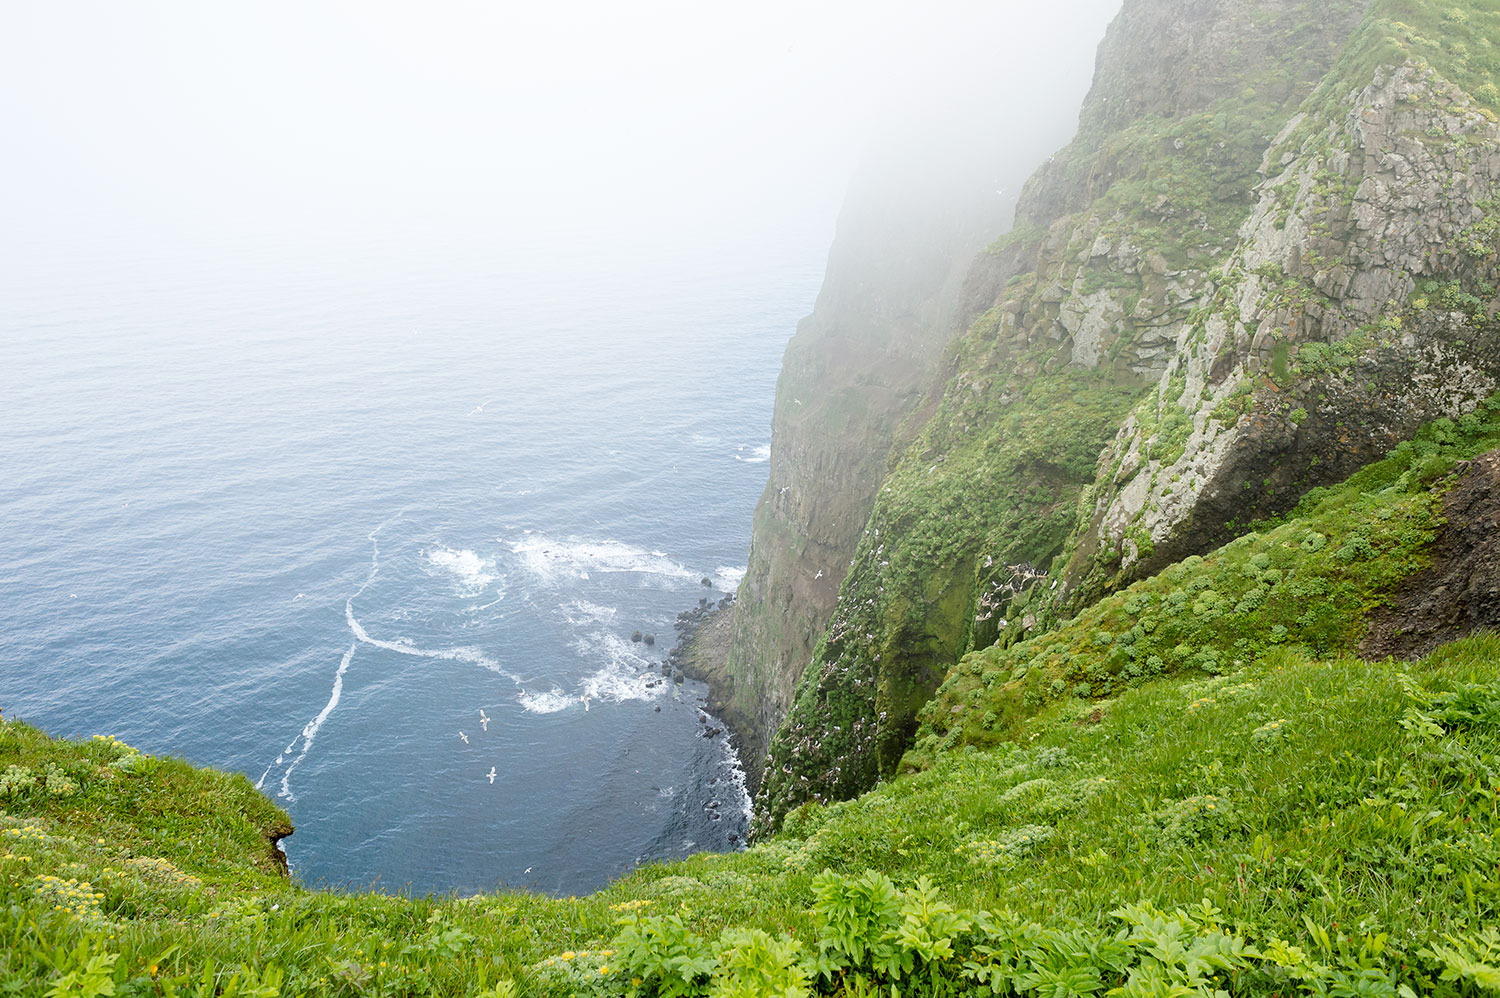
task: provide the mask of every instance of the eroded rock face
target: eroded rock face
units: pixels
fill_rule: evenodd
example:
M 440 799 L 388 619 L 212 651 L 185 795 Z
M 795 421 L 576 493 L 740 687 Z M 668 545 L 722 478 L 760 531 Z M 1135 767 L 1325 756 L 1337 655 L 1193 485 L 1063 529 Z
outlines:
M 1262 185 L 1260 200 L 1204 314 L 1178 327 L 1174 355 L 1153 394 L 1133 413 L 1102 460 L 1091 520 L 1065 574 L 1076 604 L 1230 538 L 1242 524 L 1289 509 L 1307 488 L 1342 479 L 1436 417 L 1463 415 L 1500 386 L 1500 327 L 1493 308 L 1500 185 L 1500 129 L 1463 94 L 1427 70 L 1410 65 L 1386 70 L 1349 101 L 1343 117 L 1279 158 L 1280 173 Z M 1295 120 L 1271 153 L 1277 154 L 1302 123 Z
M 953 331 L 955 306 L 969 260 L 1005 225 L 995 177 L 1018 187 L 1026 168 L 1000 160 L 953 163 L 946 181 L 915 192 L 908 183 L 874 171 L 857 178 L 844 210 L 814 313 L 800 324 L 786 351 L 777 388 L 768 483 L 755 512 L 748 568 L 738 593 L 723 688 L 741 747 L 753 785 L 759 776 L 758 759 L 788 709 L 796 683 L 823 634 L 885 468 L 893 436 L 933 376 L 944 344 Z M 932 173 L 926 164 L 892 171 L 895 178 Z
M 1442 644 L 1482 630 L 1500 630 L 1500 450 L 1487 453 L 1457 469 L 1454 482 L 1442 501 L 1445 523 L 1431 549 L 1432 566 L 1414 576 L 1394 596 L 1390 607 L 1374 614 L 1359 653 L 1368 658 L 1394 657 L 1410 660 L 1421 658 Z

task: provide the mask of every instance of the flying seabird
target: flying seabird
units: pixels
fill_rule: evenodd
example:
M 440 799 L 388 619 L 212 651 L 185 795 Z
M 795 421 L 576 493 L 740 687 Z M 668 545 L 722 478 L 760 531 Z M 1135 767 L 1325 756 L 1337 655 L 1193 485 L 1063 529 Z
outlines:
M 469 739 L 467 735 L 461 730 L 458 732 L 459 736 L 465 744 L 469 744 Z
M 493 765 L 492 767 L 488 774 L 487 774 L 490 784 L 493 785 L 495 781 L 497 773 L 496 769 Z
M 487 732 L 487 726 L 490 720 L 481 708 L 479 711 L 482 729 Z

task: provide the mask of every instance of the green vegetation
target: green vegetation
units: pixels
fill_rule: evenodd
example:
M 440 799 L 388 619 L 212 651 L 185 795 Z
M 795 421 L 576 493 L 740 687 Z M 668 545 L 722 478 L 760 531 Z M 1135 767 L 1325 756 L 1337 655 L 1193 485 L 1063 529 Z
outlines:
M 943 675 L 970 642 L 976 600 L 1011 563 L 1047 564 L 1074 528 L 1078 496 L 1093 477 L 1098 455 L 1141 389 L 1137 381 L 1070 365 L 1050 374 L 1036 371 L 1049 349 L 1018 356 L 1010 345 L 998 310 L 977 323 L 954 355 L 964 388 L 950 390 L 885 482 L 844 583 L 831 625 L 800 685 L 781 733 L 771 746 L 767 773 L 757 805 L 758 832 L 770 831 L 790 808 L 807 800 L 834 800 L 855 795 L 894 771 L 909 740 L 913 720 Z
M 1464 92 L 1467 101 L 1493 123 L 1500 108 L 1500 91 L 1493 82 L 1500 69 L 1500 10 L 1492 0 L 1376 0 L 1331 70 L 1308 101 L 1306 119 L 1279 148 L 1295 152 L 1319 129 L 1340 116 L 1351 94 L 1369 86 L 1379 68 L 1411 64 L 1432 70 Z
M 1417 664 L 1322 660 L 1284 646 L 1223 677 L 1166 677 L 1101 702 L 1056 701 L 1017 726 L 1018 742 L 939 755 L 930 770 L 889 783 L 856 801 L 798 809 L 781 835 L 746 852 L 647 868 L 591 898 L 548 899 L 518 892 L 443 899 L 308 892 L 260 869 L 277 815 L 243 780 L 152 758 L 123 773 L 112 768 L 114 750 L 52 740 L 15 721 L 0 723 L 0 756 L 8 766 L 63 769 L 78 791 L 53 795 L 38 784 L 7 794 L 0 831 L 0 992 L 33 995 L 742 995 L 867 994 L 893 983 L 898 994 L 1139 994 L 1480 995 L 1500 970 L 1500 877 L 1500 637 L 1465 638 Z M 132 819 L 133 804 L 155 799 L 159 818 Z
M 1439 420 L 1377 462 L 1332 489 L 1313 489 L 1281 523 L 1263 525 L 1204 557 L 1193 556 L 1087 608 L 1072 621 L 1035 638 L 1006 647 L 993 647 L 969 654 L 949 676 L 924 711 L 916 745 L 906 764 L 919 767 L 935 752 L 965 744 L 991 745 L 1010 738 L 1038 703 L 1069 697 L 1085 700 L 1105 696 L 1163 673 L 1216 674 L 1233 670 L 1278 646 L 1298 646 L 1320 656 L 1353 649 L 1369 611 L 1383 603 L 1396 584 L 1424 566 L 1424 550 L 1438 526 L 1440 490 L 1433 490 L 1454 463 L 1500 445 L 1500 395 L 1459 421 Z

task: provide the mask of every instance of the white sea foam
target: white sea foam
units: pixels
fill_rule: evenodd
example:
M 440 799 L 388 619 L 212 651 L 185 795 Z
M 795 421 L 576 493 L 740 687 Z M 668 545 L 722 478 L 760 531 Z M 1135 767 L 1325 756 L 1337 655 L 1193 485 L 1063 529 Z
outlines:
M 747 570 L 746 566 L 735 567 L 731 566 L 719 566 L 715 571 L 713 578 L 715 588 L 723 592 L 733 593 L 737 590 Z
M 497 578 L 493 573 L 494 560 L 482 558 L 472 550 L 464 549 L 456 550 L 445 547 L 438 547 L 426 553 L 428 563 L 438 569 L 446 572 L 454 577 L 465 596 L 478 596 Z
M 717 740 L 729 786 L 729 794 L 735 809 L 748 821 L 752 818 L 753 803 L 747 787 L 745 771 L 730 734 L 726 733 L 725 737 Z
M 734 455 L 735 459 L 744 463 L 758 464 L 768 462 L 770 455 L 770 445 L 761 445 L 753 448 L 749 456 L 744 456 L 742 452 Z M 742 445 L 739 449 L 741 452 L 746 448 Z
M 269 766 L 255 786 L 261 789 L 273 768 L 282 764 L 284 757 L 291 754 L 300 737 L 303 744 L 300 752 L 282 774 L 280 796 L 293 801 L 289 782 L 291 773 L 306 756 L 318 732 L 337 706 L 341 696 L 343 678 L 358 646 L 357 640 L 346 651 L 335 674 L 330 697 L 326 705 L 278 755 L 274 763 Z M 367 537 L 371 544 L 371 560 L 366 579 L 346 603 L 346 614 L 352 619 L 352 599 L 360 595 L 373 583 L 379 572 L 379 555 L 378 536 L 386 527 L 400 519 L 405 514 L 403 509 L 374 528 Z
M 528 713 L 547 714 L 559 712 L 578 702 L 578 698 L 568 695 L 555 686 L 552 690 L 542 693 L 521 692 L 517 697 L 518 702 Z
M 535 534 L 508 543 L 510 548 L 527 571 L 545 582 L 562 578 L 587 579 L 590 573 L 635 573 L 666 578 L 693 579 L 696 575 L 661 551 L 651 551 L 613 540 L 594 541 L 586 540 L 559 541 Z
M 639 646 L 614 634 L 594 633 L 575 641 L 574 648 L 591 661 L 603 660 L 603 665 L 583 680 L 581 687 L 583 697 L 609 702 L 652 700 L 664 695 L 669 687 L 652 668 L 652 661 L 636 651 Z
M 427 659 L 467 662 L 490 670 L 519 684 L 519 678 L 505 670 L 496 662 L 477 649 L 465 646 L 443 649 L 427 649 L 416 646 L 404 638 L 392 641 L 375 638 L 370 635 L 353 614 L 352 599 L 346 602 L 346 621 L 351 631 L 359 642 L 400 654 Z
M 290 788 L 290 776 L 297 766 L 308 754 L 319 731 L 328 718 L 336 708 L 340 700 L 344 676 L 356 652 L 358 643 L 353 641 L 344 654 L 336 671 L 330 697 L 323 709 L 306 725 L 301 733 L 302 745 L 300 752 L 286 768 L 282 775 L 279 796 L 290 801 L 296 800 Z
M 571 601 L 564 609 L 564 615 L 569 624 L 576 626 L 591 624 L 606 624 L 611 622 L 617 614 L 617 608 L 604 606 L 582 599 Z

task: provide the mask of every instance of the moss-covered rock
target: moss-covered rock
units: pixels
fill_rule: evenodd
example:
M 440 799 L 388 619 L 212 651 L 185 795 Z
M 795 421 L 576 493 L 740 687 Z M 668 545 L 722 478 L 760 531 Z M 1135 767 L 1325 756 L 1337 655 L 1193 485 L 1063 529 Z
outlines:
M 905 758 L 906 768 L 926 767 L 937 754 L 968 745 L 988 746 L 1015 738 L 1018 727 L 1045 705 L 1058 700 L 1096 701 L 1164 674 L 1217 675 L 1239 669 L 1274 650 L 1292 647 L 1321 658 L 1357 649 L 1373 616 L 1425 566 L 1442 522 L 1442 500 L 1453 467 L 1500 444 L 1500 398 L 1497 394 L 1458 424 L 1442 419 L 1335 488 L 1312 490 L 1284 523 L 1264 525 L 1203 556 L 1194 555 L 1093 604 L 1068 623 L 1018 644 L 975 651 L 953 669 L 923 713 L 915 747 Z
M 1216 272 L 1210 300 L 1176 330 L 1176 350 L 1154 394 L 1132 413 L 1101 463 L 1091 506 L 1063 574 L 1071 607 L 1082 607 L 1103 593 L 1225 541 L 1252 520 L 1285 511 L 1309 488 L 1338 480 L 1379 456 L 1428 420 L 1467 414 L 1500 384 L 1500 322 L 1496 322 L 1496 285 L 1500 283 L 1500 127 L 1475 82 L 1500 38 L 1500 15 L 1474 5 L 1381 2 L 1372 6 L 1326 80 L 1271 146 L 1256 206 L 1227 265 Z

